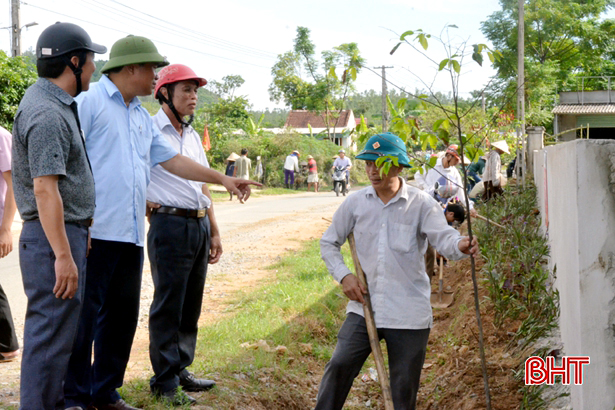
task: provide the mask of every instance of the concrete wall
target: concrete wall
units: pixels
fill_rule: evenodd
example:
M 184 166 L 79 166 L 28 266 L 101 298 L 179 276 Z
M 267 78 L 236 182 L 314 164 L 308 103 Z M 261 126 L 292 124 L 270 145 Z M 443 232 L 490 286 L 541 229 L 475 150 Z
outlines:
M 559 104 L 604 104 L 611 103 L 615 102 L 615 91 L 588 91 L 566 92 L 559 92 Z
M 590 355 L 591 365 L 585 366 L 583 386 L 571 385 L 571 399 L 574 410 L 614 410 L 615 404 L 615 141 L 601 140 L 576 140 L 553 146 L 534 152 L 534 174 L 544 227 L 547 231 L 551 248 L 551 265 L 556 271 L 555 285 L 560 293 L 560 328 L 566 356 Z
M 570 129 L 573 129 L 577 127 L 576 122 L 576 115 L 567 115 L 559 114 L 556 116 L 556 120 L 558 123 L 558 133 L 560 133 Z M 559 141 L 571 141 L 576 139 L 576 131 L 572 131 L 567 133 L 566 133 L 559 136 Z

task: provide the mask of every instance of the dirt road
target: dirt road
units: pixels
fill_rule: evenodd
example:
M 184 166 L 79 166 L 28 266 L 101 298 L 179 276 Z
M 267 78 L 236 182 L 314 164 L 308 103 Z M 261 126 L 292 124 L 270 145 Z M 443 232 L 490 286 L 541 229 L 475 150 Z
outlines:
M 273 196 L 252 199 L 242 205 L 237 202 L 216 202 L 215 210 L 222 234 L 224 253 L 220 262 L 209 267 L 201 319 L 201 323 L 211 323 L 225 316 L 220 301 L 230 296 L 236 289 L 256 287 L 268 280 L 274 273 L 262 269 L 287 252 L 298 249 L 302 241 L 320 237 L 328 224 L 322 218 L 330 218 L 344 198 L 328 192 Z M 153 288 L 148 260 L 145 258 L 141 296 L 140 318 L 126 378 L 150 377 L 152 373 L 148 353 L 148 337 L 147 324 L 148 312 L 153 296 Z M 23 318 L 25 314 L 26 301 L 21 284 L 16 247 L 15 251 L 0 263 L 2 270 L 0 281 L 9 298 L 20 342 L 23 332 Z M 0 365 L 0 406 L 18 403 L 19 370 L 20 360 Z M 14 232 L 16 246 L 19 227 Z

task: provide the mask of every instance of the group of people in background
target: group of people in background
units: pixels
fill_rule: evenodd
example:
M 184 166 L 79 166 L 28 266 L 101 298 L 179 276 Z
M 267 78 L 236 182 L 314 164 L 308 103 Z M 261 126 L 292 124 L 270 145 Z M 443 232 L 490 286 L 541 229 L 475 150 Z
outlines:
M 208 82 L 184 64 L 169 64 L 149 38 L 130 35 L 115 42 L 97 83 L 89 84 L 95 70 L 94 53 L 106 53 L 107 47 L 92 42 L 86 31 L 72 23 L 57 23 L 43 30 L 36 47 L 38 79 L 27 91 L 18 108 L 13 127 L 12 144 L 13 168 L 6 165 L 7 144 L 1 144 L 0 170 L 12 172 L 15 201 L 24 223 L 19 241 L 19 258 L 27 304 L 21 367 L 20 409 L 136 409 L 121 398 L 117 389 L 122 385 L 138 320 L 145 240 L 155 289 L 149 316 L 150 357 L 154 374 L 150 382 L 151 393 L 176 406 L 197 401 L 185 392 L 209 390 L 216 382 L 198 378 L 187 370 L 194 358 L 198 324 L 208 263 L 217 263 L 223 252 L 208 183 L 220 184 L 243 201 L 249 198 L 252 181 L 231 177 L 210 169 L 198 135 L 191 125 L 196 106 L 198 89 Z M 11 251 L 5 244 L 5 221 L 12 220 L 11 205 L 7 203 L 0 228 L 0 257 Z M 152 118 L 137 98 L 153 94 L 162 107 Z M 19 349 L 12 336 L 7 343 L 0 339 L 0 354 L 7 359 Z M 146 237 L 145 217 L 151 224 Z M 249 159 L 240 170 L 249 170 Z M 0 315 L 6 315 L 3 301 Z

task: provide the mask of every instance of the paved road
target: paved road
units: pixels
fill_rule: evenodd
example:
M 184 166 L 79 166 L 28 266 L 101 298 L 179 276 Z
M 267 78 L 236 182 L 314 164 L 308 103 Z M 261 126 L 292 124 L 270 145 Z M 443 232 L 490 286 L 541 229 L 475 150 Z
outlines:
M 330 204 L 341 203 L 345 197 L 336 197 L 332 191 L 318 193 L 294 194 L 275 196 L 267 196 L 260 198 L 253 198 L 241 205 L 235 200 L 231 202 L 215 202 L 218 224 L 223 235 L 243 226 L 259 222 L 268 219 L 303 211 L 308 213 L 310 209 L 316 209 Z M 8 297 L 11 307 L 16 326 L 21 327 L 24 320 L 27 300 L 24 293 L 19 266 L 18 251 L 17 247 L 18 243 L 17 237 L 14 236 L 14 249 L 9 256 L 0 260 L 0 283 Z M 21 225 L 18 214 L 16 218 L 17 222 L 13 224 L 13 231 L 19 231 Z

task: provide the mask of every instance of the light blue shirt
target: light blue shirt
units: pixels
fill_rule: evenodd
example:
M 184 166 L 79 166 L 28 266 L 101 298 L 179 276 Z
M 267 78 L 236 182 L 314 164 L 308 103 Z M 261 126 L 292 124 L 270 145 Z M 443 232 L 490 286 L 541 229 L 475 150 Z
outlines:
M 104 240 L 134 243 L 139 246 L 144 246 L 145 225 L 146 190 L 150 177 L 150 168 L 179 154 L 162 135 L 136 96 L 127 107 L 119 90 L 104 74 L 100 81 L 91 85 L 89 91 L 81 93 L 76 99 L 78 103 L 80 122 L 86 138 L 86 147 L 94 175 L 96 194 L 96 207 L 91 234 L 92 238 Z
M 430 303 L 431 289 L 430 282 L 425 270 L 424 256 L 428 241 L 445 257 L 454 260 L 468 257 L 457 248 L 462 238 L 456 230 L 448 225 L 440 207 L 435 200 L 416 188 L 409 186 L 400 178 L 402 185 L 395 197 L 385 205 L 378 196 L 373 187 L 369 186 L 349 196 L 336 211 L 331 224 L 320 241 L 322 257 L 331 275 L 338 283 L 351 272 L 345 264 L 340 249 L 350 233 L 354 232 L 357 253 L 367 281 L 377 328 L 408 329 L 420 329 L 431 328 L 433 322 Z M 347 307 L 347 313 L 354 313 L 363 316 L 363 308 L 359 302 L 350 301 Z

